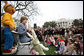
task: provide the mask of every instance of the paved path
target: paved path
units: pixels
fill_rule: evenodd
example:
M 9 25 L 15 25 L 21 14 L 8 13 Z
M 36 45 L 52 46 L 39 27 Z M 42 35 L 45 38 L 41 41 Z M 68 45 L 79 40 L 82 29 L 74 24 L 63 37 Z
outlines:
M 25 47 L 21 49 L 21 47 L 20 45 L 20 50 L 18 51 L 16 55 L 33 55 L 29 53 L 30 49 L 29 50 L 28 46 L 23 46 Z

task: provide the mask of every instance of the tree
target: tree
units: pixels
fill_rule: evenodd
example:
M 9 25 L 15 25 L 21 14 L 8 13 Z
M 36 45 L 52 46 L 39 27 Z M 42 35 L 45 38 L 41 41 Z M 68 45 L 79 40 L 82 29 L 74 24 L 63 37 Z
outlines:
M 49 22 L 45 22 L 43 26 L 44 27 L 48 27 L 49 26 Z
M 81 19 L 74 19 L 72 25 L 75 26 L 82 26 L 83 24 L 83 20 Z
M 37 26 L 37 29 L 40 29 L 40 26 Z
M 11 3 L 9 4 L 11 4 L 15 7 L 17 12 L 17 16 L 25 16 L 29 18 L 29 17 L 39 14 L 38 11 L 37 3 L 36 5 L 34 2 L 35 1 L 7 1 Z M 3 5 L 4 1 L 1 1 L 1 15 L 5 14 L 2 12 L 4 12 L 3 7 Z
M 50 22 L 50 26 L 53 27 L 57 26 L 56 25 L 56 23 L 57 22 L 54 21 Z
M 19 19 L 13 18 L 16 24 L 15 23 L 16 27 L 19 25 L 20 21 Z
M 43 26 L 44 27 L 50 27 L 48 26 L 52 27 L 55 27 L 57 25 L 55 21 L 51 21 L 49 22 L 45 22 Z
M 79 23 L 82 27 L 83 25 L 83 20 L 81 19 L 79 19 Z

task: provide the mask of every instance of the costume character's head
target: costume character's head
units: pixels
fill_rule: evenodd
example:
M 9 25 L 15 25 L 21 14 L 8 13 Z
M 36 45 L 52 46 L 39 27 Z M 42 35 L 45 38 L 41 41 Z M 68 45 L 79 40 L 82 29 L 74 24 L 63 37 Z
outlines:
M 14 7 L 6 1 L 5 0 L 4 11 L 6 12 L 11 14 L 11 15 L 15 13 L 16 11 Z

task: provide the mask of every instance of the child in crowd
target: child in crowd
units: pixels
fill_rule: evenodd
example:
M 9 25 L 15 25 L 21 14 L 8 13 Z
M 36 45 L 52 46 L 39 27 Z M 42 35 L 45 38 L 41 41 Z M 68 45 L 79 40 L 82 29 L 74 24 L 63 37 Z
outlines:
M 72 55 L 77 55 L 77 50 L 76 52 L 77 46 L 74 42 L 73 52 L 72 50 Z
M 58 38 L 55 40 L 55 44 L 56 50 L 59 50 L 60 44 L 60 38 Z
M 68 38 L 65 38 L 64 43 L 65 41 L 65 46 L 67 47 L 68 42 Z
M 62 54 L 64 51 L 66 49 L 64 40 L 61 40 L 60 42 L 60 46 L 59 51 L 55 51 L 55 53 L 57 53 Z
M 73 46 L 74 48 L 73 40 L 69 40 L 69 42 L 67 46 L 67 47 L 63 53 L 63 55 L 72 55 L 72 51 L 74 50 Z
M 50 36 L 51 45 L 55 45 L 55 40 L 53 36 L 51 38 Z
M 45 45 L 48 46 L 52 45 L 51 44 L 50 38 L 48 36 L 45 42 Z
M 79 43 L 80 45 L 81 53 L 83 56 L 83 44 L 81 40 Z

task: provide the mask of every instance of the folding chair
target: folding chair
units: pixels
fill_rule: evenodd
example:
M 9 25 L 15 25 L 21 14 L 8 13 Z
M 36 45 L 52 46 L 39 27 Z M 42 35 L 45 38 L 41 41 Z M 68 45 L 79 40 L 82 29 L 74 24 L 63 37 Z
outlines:
M 24 48 L 25 45 L 27 45 L 30 50 L 30 42 L 25 43 L 21 43 L 19 37 L 19 33 L 15 31 L 12 31 L 13 37 L 16 38 L 17 43 L 16 47 L 17 49 L 16 53 L 23 48 Z M 24 46 L 21 48 L 20 50 L 20 46 Z

